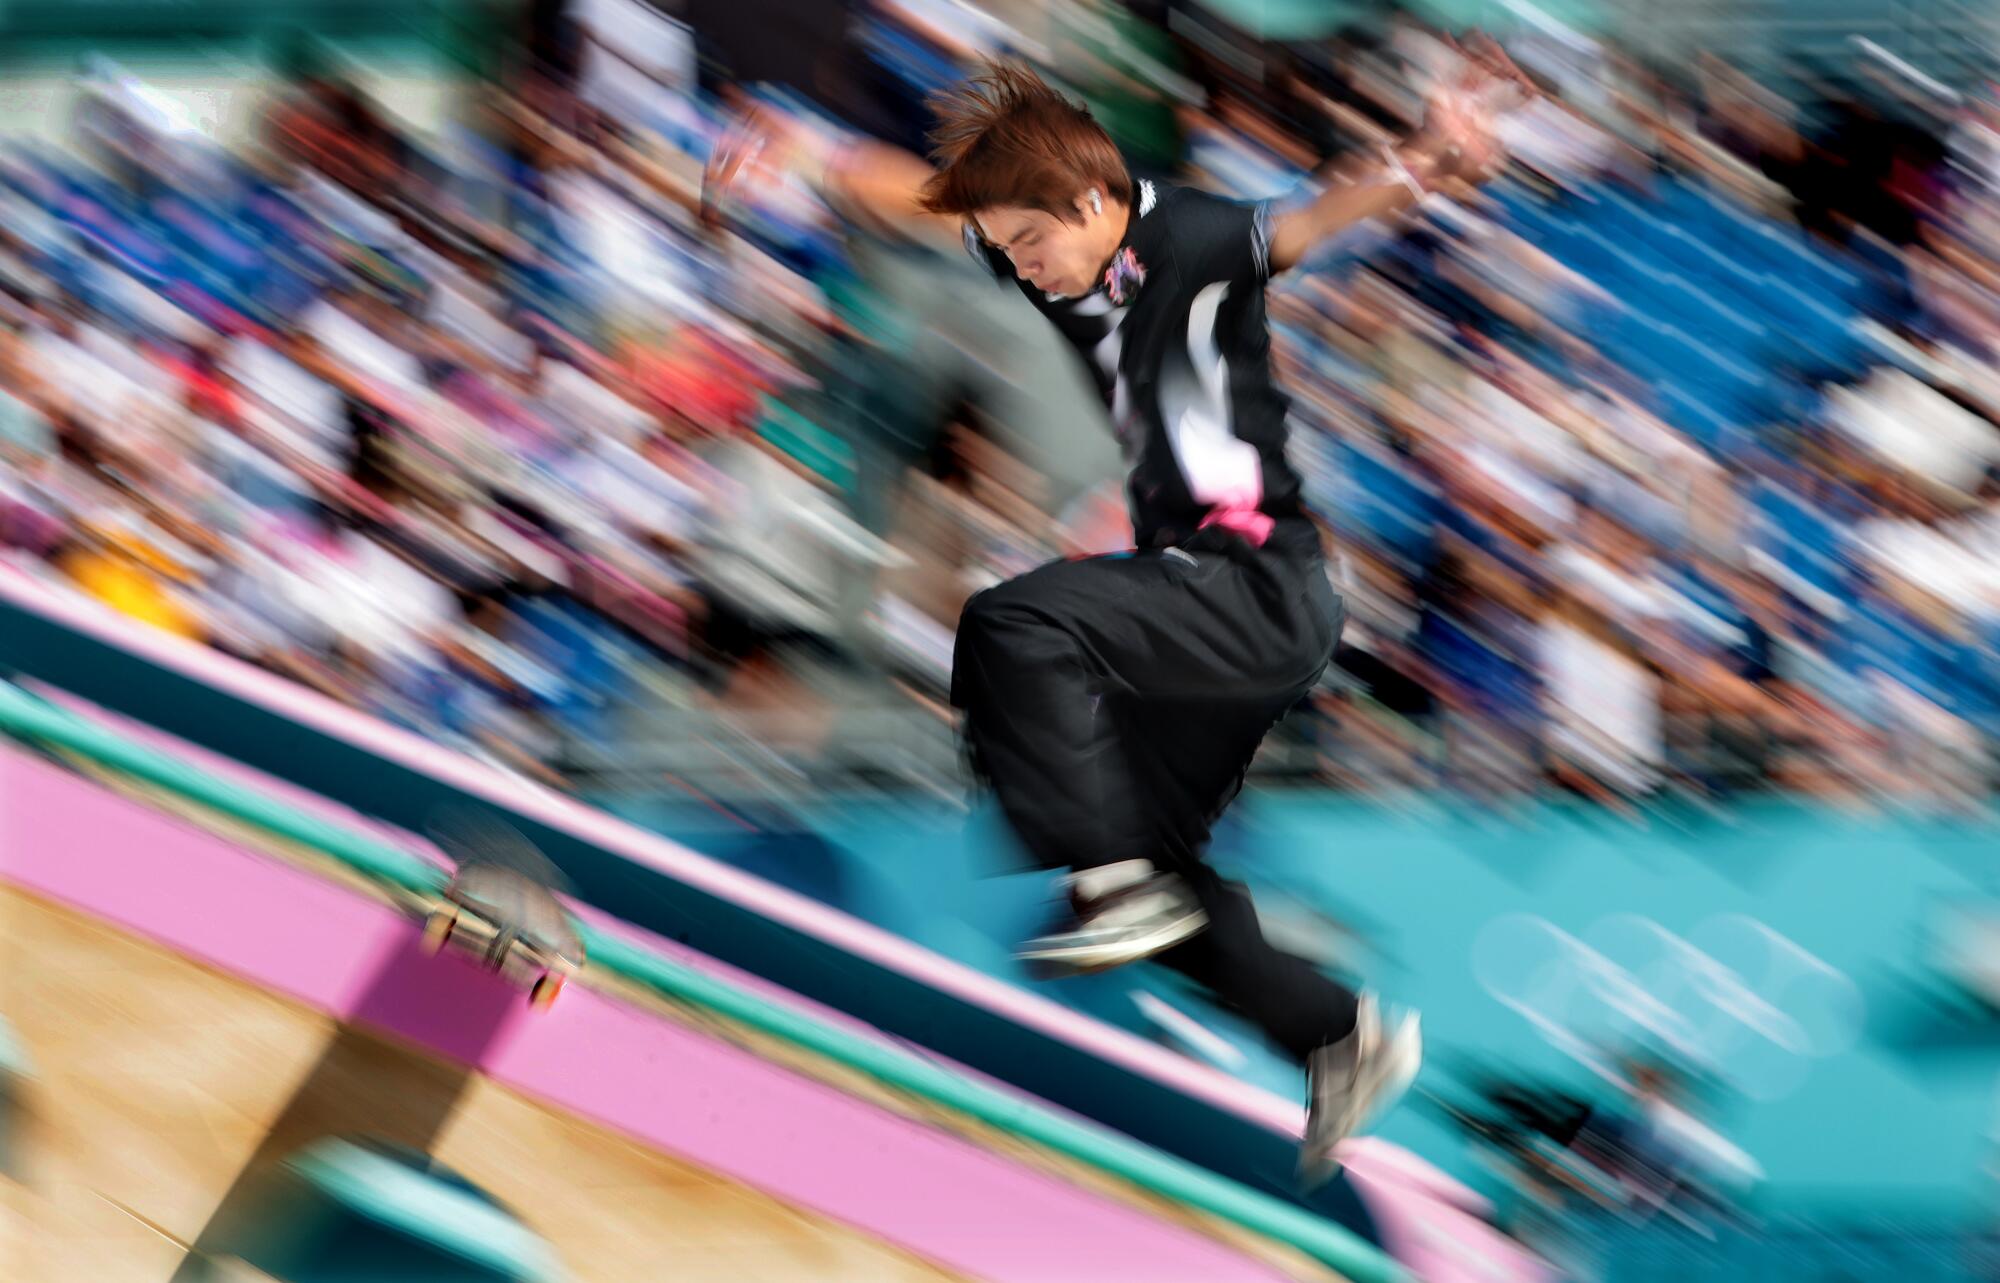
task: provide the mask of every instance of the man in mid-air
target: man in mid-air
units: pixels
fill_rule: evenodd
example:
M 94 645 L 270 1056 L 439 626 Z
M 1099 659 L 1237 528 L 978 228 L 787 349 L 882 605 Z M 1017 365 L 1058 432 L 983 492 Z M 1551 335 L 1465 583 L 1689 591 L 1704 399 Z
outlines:
M 1416 1013 L 1386 1021 L 1373 995 L 1358 995 L 1264 939 L 1248 894 L 1202 861 L 1210 834 L 1270 728 L 1315 687 L 1334 651 L 1343 616 L 1286 450 L 1288 401 L 1271 377 L 1265 284 L 1351 224 L 1407 209 L 1435 185 L 1482 180 L 1498 161 L 1492 118 L 1500 103 L 1526 95 L 1518 72 L 1489 44 L 1431 101 L 1421 130 L 1300 206 L 1283 212 L 1132 177 L 1112 140 L 1089 114 L 1023 67 L 995 66 L 934 100 L 933 162 L 870 142 L 836 139 L 770 112 L 753 112 L 710 162 L 710 193 L 724 192 L 750 165 L 785 166 L 806 176 L 834 209 L 875 228 L 963 247 L 1001 279 L 1010 278 L 1074 348 L 1101 390 L 1130 467 L 1127 492 L 1136 551 L 1054 563 L 973 596 L 959 621 L 952 687 L 974 762 L 1027 850 L 1046 867 L 1066 869 L 1071 918 L 1019 954 L 1040 967 L 1090 972 L 1155 957 L 1253 1021 L 1308 1069 L 1310 1102 L 1300 1170 L 1314 1184 L 1336 1171 L 1335 1146 L 1394 1100 L 1415 1074 L 1422 1053 Z

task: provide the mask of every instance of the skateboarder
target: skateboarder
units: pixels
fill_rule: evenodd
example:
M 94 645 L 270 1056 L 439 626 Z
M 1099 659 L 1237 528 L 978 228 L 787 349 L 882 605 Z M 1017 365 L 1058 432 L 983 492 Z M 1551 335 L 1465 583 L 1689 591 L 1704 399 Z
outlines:
M 1022 67 L 996 66 L 935 100 L 934 163 L 873 143 L 831 138 L 771 113 L 752 114 L 710 163 L 710 193 L 724 192 L 748 164 L 792 166 L 836 209 L 872 227 L 957 246 L 1019 289 L 1073 346 L 1102 392 L 1131 467 L 1126 491 L 1138 547 L 1132 553 L 1054 563 L 972 597 L 958 625 L 952 692 L 975 764 L 1031 855 L 1065 871 L 1072 918 L 1020 950 L 1029 962 L 1088 972 L 1152 957 L 1190 977 L 1257 1024 L 1308 1069 L 1310 1099 L 1301 1170 L 1310 1181 L 1332 1174 L 1335 1146 L 1408 1083 L 1421 1056 L 1417 1016 L 1386 1020 L 1372 996 L 1360 996 L 1265 941 L 1248 896 L 1201 861 L 1211 831 L 1268 730 L 1315 686 L 1335 647 L 1343 614 L 1285 449 L 1287 401 L 1270 374 L 1264 285 L 1346 226 L 1411 207 L 1433 184 L 1482 179 L 1498 159 L 1491 121 L 1496 102 L 1527 91 L 1505 57 L 1487 45 L 1430 105 L 1423 129 L 1303 206 L 1281 213 L 1131 176 L 1109 136 L 1081 109 Z

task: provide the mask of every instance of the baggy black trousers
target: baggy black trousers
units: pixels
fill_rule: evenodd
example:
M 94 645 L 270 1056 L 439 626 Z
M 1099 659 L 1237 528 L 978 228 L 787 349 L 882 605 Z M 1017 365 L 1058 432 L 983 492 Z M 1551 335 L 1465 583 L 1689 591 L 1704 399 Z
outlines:
M 1267 731 L 1314 687 L 1334 652 L 1344 612 L 1317 556 L 1255 548 L 1219 532 L 1189 546 L 1053 563 L 976 595 L 966 604 L 957 634 L 951 699 L 962 712 L 971 758 L 1029 853 L 1046 868 L 1084 869 L 1139 858 L 1182 875 L 1208 912 L 1208 930 L 1157 957 L 1251 1020 L 1297 1058 L 1353 1029 L 1355 994 L 1265 940 L 1245 888 L 1221 878 L 1201 860 L 1214 824 L 1241 788 L 1248 766 Z

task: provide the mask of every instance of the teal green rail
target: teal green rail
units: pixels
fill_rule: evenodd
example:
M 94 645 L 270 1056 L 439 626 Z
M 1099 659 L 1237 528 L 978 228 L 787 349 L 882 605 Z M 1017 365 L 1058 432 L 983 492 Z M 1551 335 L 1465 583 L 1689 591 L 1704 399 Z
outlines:
M 879 1042 L 776 1004 L 629 941 L 584 928 L 589 965 L 681 1002 L 693 1004 L 869 1075 L 881 1083 L 1008 1132 L 1138 1187 L 1301 1251 L 1357 1283 L 1405 1283 L 1408 1275 L 1378 1249 L 1336 1224 L 1110 1131 L 1089 1126 L 950 1072 L 895 1045 Z M 361 874 L 409 893 L 428 894 L 443 889 L 444 872 L 393 846 L 297 811 L 273 798 L 214 777 L 0 680 L 0 733 L 72 752 L 333 858 Z

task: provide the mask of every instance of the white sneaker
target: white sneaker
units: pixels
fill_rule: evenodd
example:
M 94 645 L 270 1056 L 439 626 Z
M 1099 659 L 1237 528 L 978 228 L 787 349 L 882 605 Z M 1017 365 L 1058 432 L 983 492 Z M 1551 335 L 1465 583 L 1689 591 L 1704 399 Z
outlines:
M 1397 1102 L 1415 1078 L 1421 1064 L 1420 1016 L 1414 1011 L 1402 1013 L 1385 1033 L 1376 998 L 1364 994 L 1359 1001 L 1355 1030 L 1342 1040 L 1317 1049 L 1308 1059 L 1309 1113 L 1300 1159 L 1300 1178 L 1307 1189 L 1319 1186 L 1337 1174 L 1341 1165 L 1336 1151 L 1341 1142 L 1375 1122 Z
M 1206 913 L 1182 880 L 1172 873 L 1144 872 L 1128 881 L 1109 870 L 1095 870 L 1073 877 L 1071 896 L 1077 919 L 1072 925 L 1028 941 L 1016 954 L 1025 962 L 1061 973 L 1083 973 L 1099 971 L 1145 959 L 1192 938 L 1207 927 Z M 1104 882 L 1116 880 L 1123 884 L 1099 891 Z

